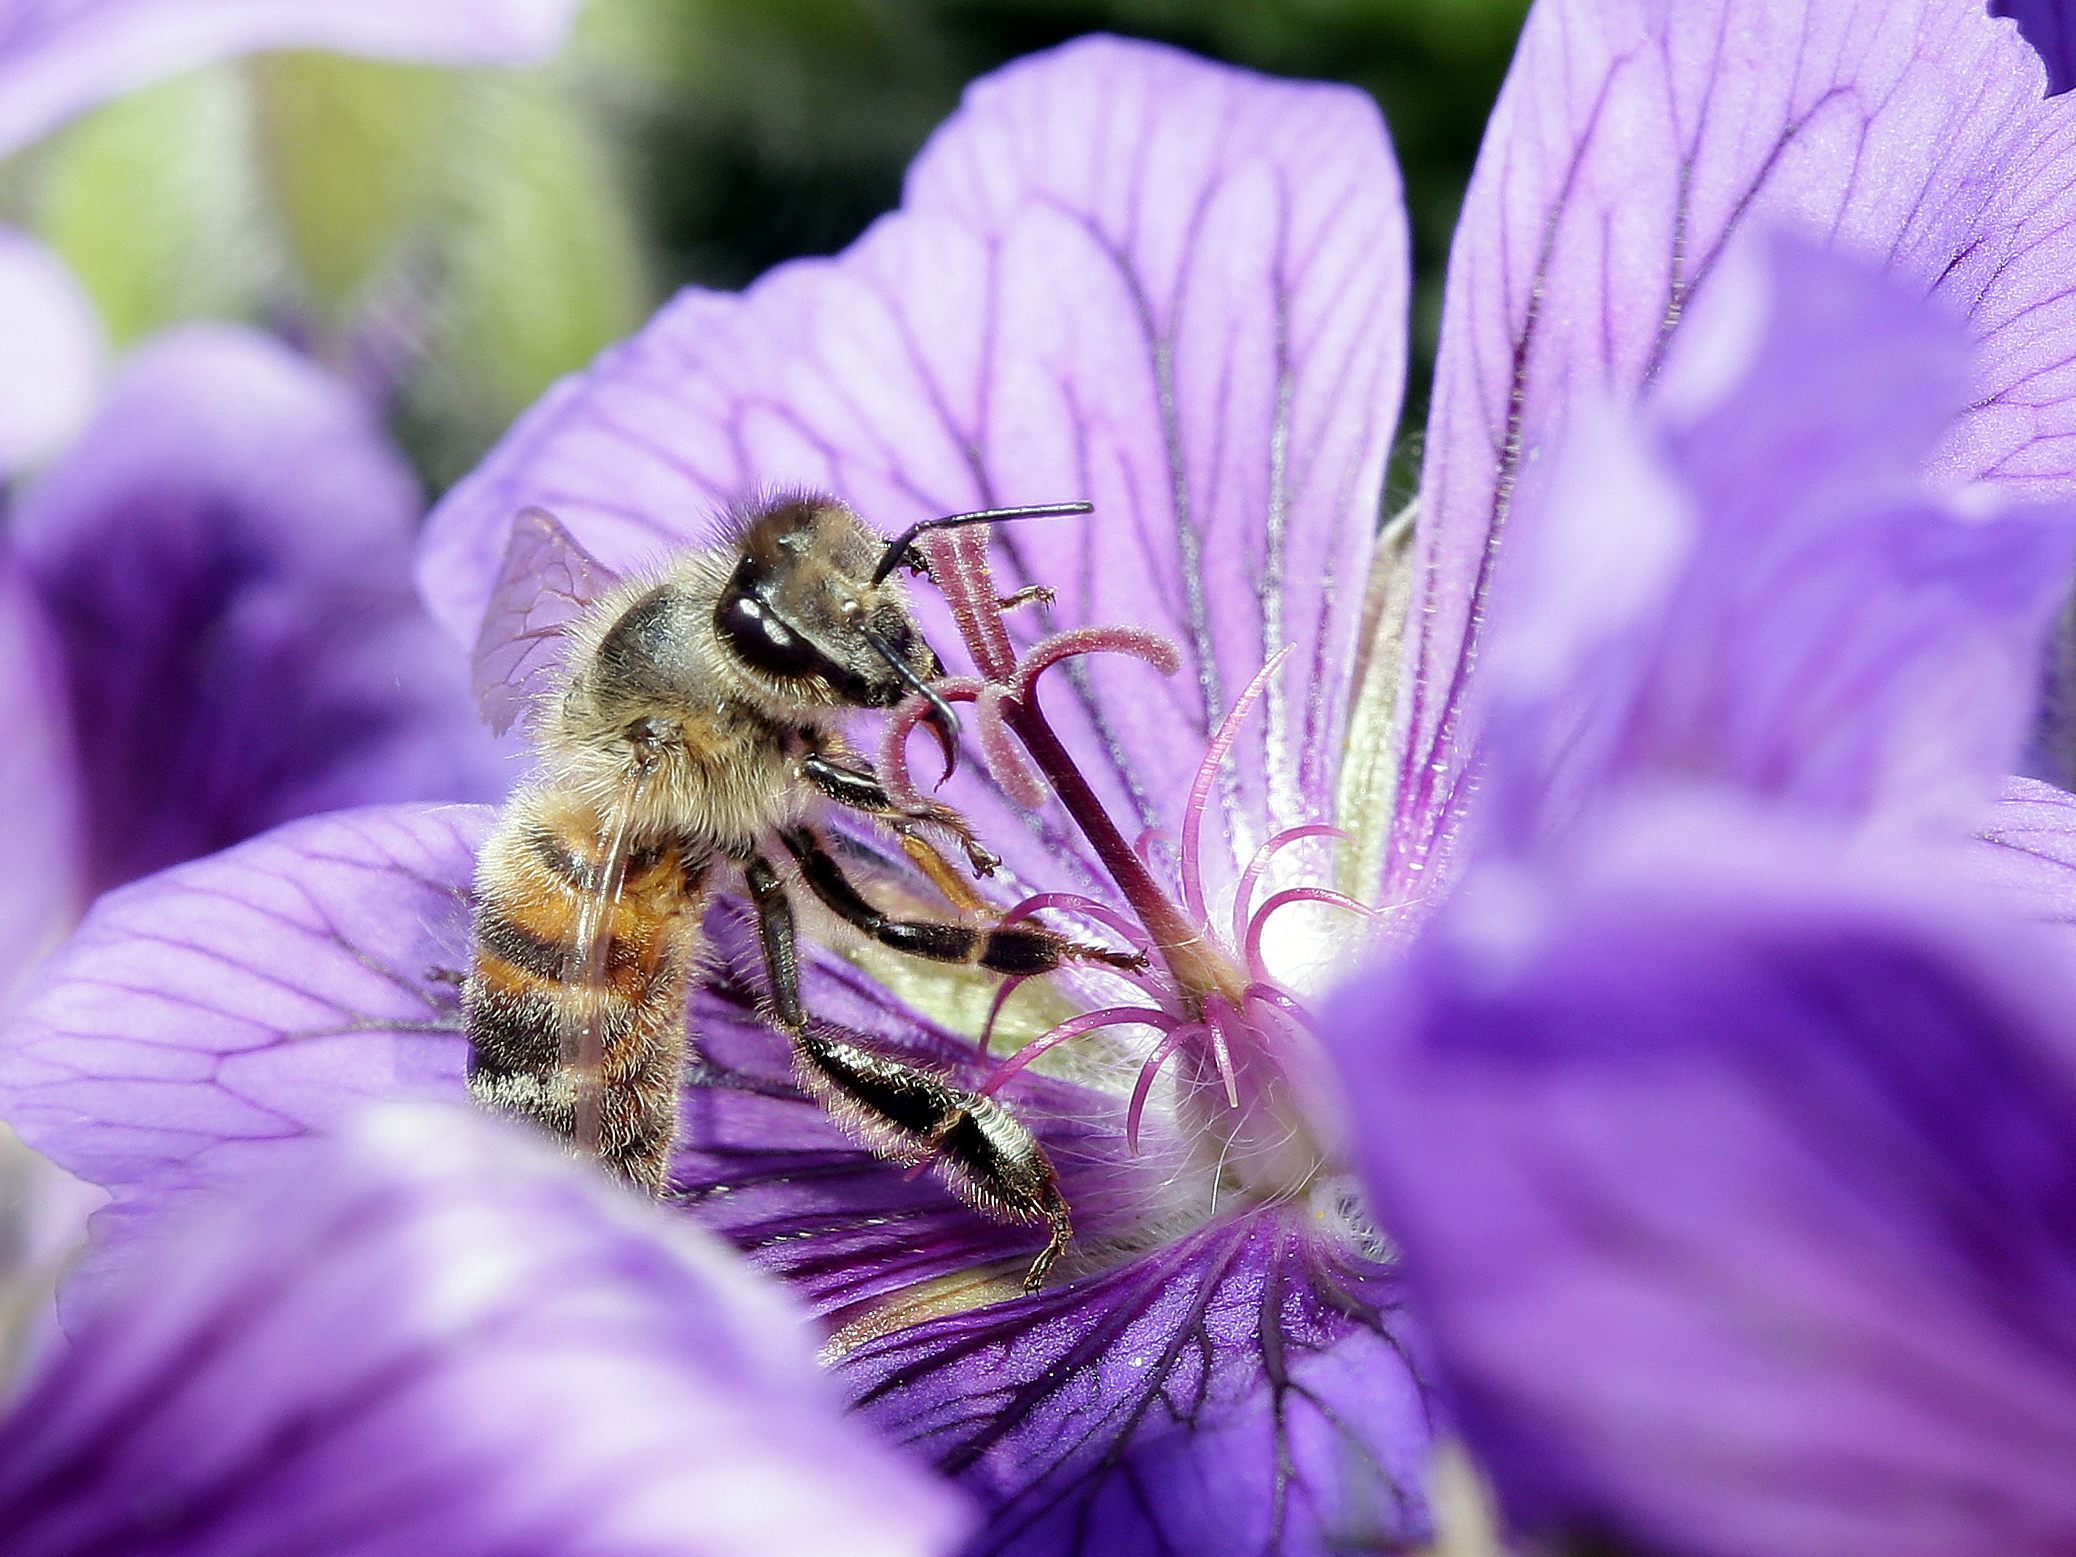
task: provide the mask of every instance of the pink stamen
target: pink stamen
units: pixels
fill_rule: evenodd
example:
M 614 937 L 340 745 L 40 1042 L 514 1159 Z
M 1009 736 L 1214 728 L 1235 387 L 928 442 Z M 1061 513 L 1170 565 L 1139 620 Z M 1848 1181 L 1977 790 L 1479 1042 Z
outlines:
M 1235 1014 L 1221 997 L 1213 997 L 1207 1004 L 1207 1018 L 1211 1036 L 1214 1062 L 1223 1084 L 1228 1107 L 1235 1110 L 1239 1107 L 1238 1079 L 1233 1065 L 1226 1021 Z
M 1003 687 L 990 683 L 979 696 L 979 737 L 983 760 L 988 772 L 1011 799 L 1025 808 L 1035 810 L 1046 802 L 1052 792 L 1008 727 L 1003 713 L 1007 695 Z
M 1275 854 L 1285 847 L 1308 838 L 1331 837 L 1346 841 L 1350 836 L 1345 830 L 1329 824 L 1313 823 L 1292 827 L 1274 835 L 1258 849 L 1239 880 L 1233 904 L 1233 938 L 1236 943 L 1244 940 L 1248 923 L 1252 916 L 1253 894 L 1258 881 Z
M 1258 981 L 1249 985 L 1243 995 L 1243 1003 L 1260 1002 L 1308 1032 L 1314 1029 L 1315 1024 L 1311 1014 L 1305 1007 L 1287 992 L 1267 981 Z
M 1181 869 L 1185 911 L 1189 918 L 1201 924 L 1206 918 L 1200 850 L 1202 817 L 1213 782 L 1235 740 L 1241 723 L 1266 689 L 1272 676 L 1292 650 L 1288 645 L 1269 660 L 1247 686 L 1215 732 L 1191 786 L 1182 820 Z
M 1007 977 L 996 992 L 978 1041 L 978 1054 L 983 1058 L 989 1054 L 993 1030 L 1007 1001 L 1022 984 L 1035 975 L 1026 974 Z
M 1098 653 L 1118 653 L 1140 658 L 1164 675 L 1173 675 L 1181 666 L 1180 651 L 1170 638 L 1150 630 L 1127 626 L 1073 628 L 1051 635 L 1033 646 L 1020 660 L 1008 689 L 1020 701 L 1028 701 L 1037 676 L 1057 663 L 1076 656 Z
M 1372 920 L 1382 919 L 1381 911 L 1340 892 L 1318 887 L 1292 887 L 1271 896 L 1249 926 L 1245 940 L 1245 958 L 1249 971 L 1256 979 L 1267 981 L 1269 977 L 1261 958 L 1261 944 L 1267 922 L 1282 909 L 1300 902 L 1318 903 L 1342 909 Z
M 1103 1028 L 1138 1023 L 1166 1032 L 1175 1025 L 1176 1019 L 1153 1007 L 1120 1006 L 1100 1009 L 1066 1021 L 1025 1046 L 995 1069 L 977 1090 L 981 1096 L 991 1096 L 1005 1083 L 1044 1054 L 1066 1042 Z
M 986 680 L 1005 683 L 1014 672 L 1016 657 L 1003 620 L 989 566 L 987 536 L 981 529 L 936 531 L 917 542 L 928 563 L 932 580 L 951 607 L 957 629 Z
M 898 805 L 921 808 L 930 802 L 917 791 L 911 776 L 906 747 L 908 736 L 921 722 L 930 707 L 921 697 L 911 695 L 890 711 L 883 731 L 878 767 L 883 788 Z M 934 688 L 949 702 L 972 702 L 979 698 L 985 685 L 974 677 L 943 678 Z
M 1144 1108 L 1154 1081 L 1161 1067 L 1185 1043 L 1203 1034 L 1204 1028 L 1202 1023 L 1185 1023 L 1172 1028 L 1143 1065 L 1134 1087 L 1126 1118 L 1126 1136 L 1128 1148 L 1135 1157 L 1139 1151 L 1139 1130 Z

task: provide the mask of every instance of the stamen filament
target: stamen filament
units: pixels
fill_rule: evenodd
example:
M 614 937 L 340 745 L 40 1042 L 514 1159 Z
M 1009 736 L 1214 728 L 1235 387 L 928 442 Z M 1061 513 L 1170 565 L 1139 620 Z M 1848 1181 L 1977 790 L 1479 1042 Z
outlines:
M 1289 828 L 1272 836 L 1256 852 L 1240 878 L 1233 902 L 1233 939 L 1243 943 L 1252 916 L 1254 888 L 1275 854 L 1285 847 L 1308 838 L 1331 837 L 1347 842 L 1350 836 L 1344 829 L 1326 823 L 1310 823 Z
M 1230 1040 L 1226 1026 L 1226 1018 L 1232 1014 L 1228 1005 L 1222 998 L 1214 997 L 1207 1002 L 1207 1023 L 1211 1035 L 1214 1063 L 1223 1084 L 1228 1108 L 1238 1110 L 1240 1099 L 1237 1074 L 1233 1062 Z
M 1193 920 L 1201 922 L 1206 916 L 1201 865 L 1202 815 L 1213 783 L 1237 737 L 1240 725 L 1266 689 L 1273 675 L 1291 651 L 1288 645 L 1266 663 L 1241 694 L 1215 732 L 1196 773 L 1183 813 L 1181 847 L 1181 874 L 1185 910 Z
M 1272 917 L 1283 909 L 1301 902 L 1309 902 L 1339 908 L 1371 920 L 1381 919 L 1381 911 L 1343 893 L 1325 888 L 1300 886 L 1283 890 L 1271 896 L 1249 926 L 1245 937 L 1244 954 L 1248 970 L 1258 980 L 1268 982 L 1270 976 L 1261 956 L 1261 945 L 1267 924 Z
M 977 1089 L 981 1096 L 991 1096 L 1005 1083 L 1046 1053 L 1064 1043 L 1102 1028 L 1138 1023 L 1166 1032 L 1175 1027 L 1177 1019 L 1155 1008 L 1139 1006 L 1120 1006 L 1100 1009 L 1068 1020 L 1026 1045 L 996 1068 Z
M 1171 1029 L 1142 1067 L 1130 1100 L 1126 1117 L 1126 1138 L 1128 1148 L 1134 1156 L 1139 1153 L 1139 1131 L 1144 1108 L 1154 1081 L 1161 1067 L 1185 1044 L 1203 1035 L 1205 1028 L 1199 1021 L 1177 1025 Z
M 1036 974 L 1021 974 L 1006 977 L 996 992 L 978 1040 L 977 1053 L 984 1058 L 989 1054 L 993 1030 L 1005 1005 L 1016 990 Z
M 1311 1014 L 1303 1005 L 1287 992 L 1270 982 L 1264 980 L 1249 985 L 1244 996 L 1245 1003 L 1259 1002 L 1273 1009 L 1308 1031 L 1316 1025 Z
M 1154 948 L 1146 934 L 1132 918 L 1109 905 L 1079 893 L 1055 891 L 1034 894 L 1024 899 L 1002 916 L 1001 923 L 1005 925 L 1016 923 L 1047 909 L 1064 909 L 1073 911 L 1112 928 L 1137 951 L 1150 954 Z

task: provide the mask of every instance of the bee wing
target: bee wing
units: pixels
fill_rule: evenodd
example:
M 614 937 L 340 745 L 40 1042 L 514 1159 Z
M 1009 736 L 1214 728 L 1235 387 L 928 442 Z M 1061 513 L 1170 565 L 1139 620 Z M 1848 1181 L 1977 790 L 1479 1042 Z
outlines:
M 522 511 L 513 526 L 472 659 L 472 685 L 483 717 L 497 735 L 505 733 L 525 710 L 551 688 L 561 667 L 568 627 L 596 600 L 620 583 L 620 576 L 590 555 L 552 514 L 535 506 Z

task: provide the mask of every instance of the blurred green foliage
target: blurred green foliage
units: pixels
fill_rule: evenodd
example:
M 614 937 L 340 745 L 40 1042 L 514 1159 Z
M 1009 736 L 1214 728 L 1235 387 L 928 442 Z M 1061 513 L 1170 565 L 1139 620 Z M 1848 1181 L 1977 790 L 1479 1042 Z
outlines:
M 237 315 L 271 266 L 258 239 L 260 195 L 241 150 L 247 139 L 242 99 L 222 73 L 204 72 L 122 98 L 62 135 L 39 160 L 34 214 L 43 234 L 74 268 L 101 309 L 111 343 L 125 345 L 170 322 L 190 317 Z
M 1156 38 L 1270 73 L 1351 81 L 1383 105 L 1404 166 L 1416 261 L 1413 409 L 1417 427 L 1438 316 L 1440 278 L 1461 192 L 1527 0 L 589 0 L 570 49 L 543 71 L 455 73 L 323 56 L 281 55 L 212 68 L 124 98 L 72 127 L 0 175 L 0 216 L 36 225 L 82 274 L 118 345 L 198 314 L 272 323 L 383 396 L 435 486 L 451 481 L 551 382 L 632 329 L 676 285 L 740 286 L 784 258 L 837 250 L 898 200 L 902 169 L 971 79 L 1014 57 L 1096 29 Z
M 442 186 L 439 158 L 424 153 L 446 141 L 455 119 L 463 83 L 448 71 L 301 53 L 266 56 L 252 62 L 248 74 L 254 152 L 279 232 L 313 309 L 327 323 L 350 309 L 388 259 L 396 237 L 435 214 Z

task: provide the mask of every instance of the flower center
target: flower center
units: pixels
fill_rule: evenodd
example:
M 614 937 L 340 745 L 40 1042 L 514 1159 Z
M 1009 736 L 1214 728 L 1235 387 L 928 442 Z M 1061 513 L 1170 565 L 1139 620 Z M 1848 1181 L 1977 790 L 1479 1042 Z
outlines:
M 1207 902 L 1201 830 L 1214 785 L 1243 723 L 1280 665 L 1280 655 L 1261 670 L 1212 736 L 1184 807 L 1171 889 L 1157 877 L 1147 839 L 1129 843 L 1045 716 L 1037 687 L 1045 670 L 1082 654 L 1124 652 L 1172 675 L 1181 657 L 1165 637 L 1132 627 L 1080 628 L 1054 634 L 1019 655 L 1010 642 L 982 538 L 960 533 L 925 542 L 932 577 L 951 604 L 956 622 L 981 676 L 941 682 L 942 696 L 976 706 L 980 749 L 991 774 L 1009 795 L 1034 808 L 1054 794 L 1088 841 L 1118 890 L 1116 905 L 1073 893 L 1043 893 L 1012 908 L 1009 922 L 1049 909 L 1072 910 L 1119 933 L 1147 959 L 1144 968 L 1115 975 L 1134 986 L 1133 998 L 1065 1020 L 1006 1059 L 982 1087 L 989 1092 L 1051 1049 L 1099 1030 L 1137 1025 L 1157 1035 L 1136 1074 L 1126 1114 L 1126 1137 L 1136 1152 L 1142 1117 L 1164 1073 L 1187 1140 L 1199 1145 L 1218 1188 L 1256 1201 L 1294 1197 L 1341 1163 L 1344 1133 L 1310 1016 L 1302 1002 L 1271 975 L 1263 947 L 1272 922 L 1298 903 L 1324 904 L 1369 918 L 1368 907 L 1322 885 L 1291 886 L 1262 895 L 1276 857 L 1306 840 L 1345 836 L 1324 822 L 1288 828 L 1265 841 L 1237 880 L 1229 923 L 1217 925 Z M 891 720 L 882 765 L 891 789 L 915 795 L 905 765 L 905 738 L 925 710 L 915 699 Z M 984 1050 L 1002 1006 L 1021 980 L 1011 979 L 1000 990 L 981 1041 Z

